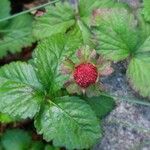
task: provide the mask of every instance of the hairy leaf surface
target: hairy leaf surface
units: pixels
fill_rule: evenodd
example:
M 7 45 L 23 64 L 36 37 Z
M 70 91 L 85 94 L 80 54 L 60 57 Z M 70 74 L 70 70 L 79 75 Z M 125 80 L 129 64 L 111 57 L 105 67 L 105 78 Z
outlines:
M 143 12 L 144 16 L 146 21 L 150 22 L 150 1 L 148 0 L 143 0 L 144 5 Z
M 41 39 L 47 37 L 48 37 L 57 33 L 65 33 L 69 27 L 70 28 L 75 22 L 74 17 L 74 13 L 72 8 L 71 7 L 68 2 L 63 2 L 65 3 L 59 2 L 54 6 L 50 6 L 46 8 L 46 12 L 43 16 L 39 17 L 36 18 L 36 21 L 34 25 L 34 30 L 33 28 L 34 35 L 37 39 Z
M 133 58 L 132 59 L 128 67 L 127 72 L 127 76 L 129 81 L 134 90 L 140 93 L 138 94 L 142 95 L 141 96 L 150 98 L 150 78 L 149 74 L 150 68 L 150 54 L 138 54 Z
M 136 49 L 134 54 L 132 57 L 127 70 L 127 76 L 129 81 L 131 85 L 135 91 L 140 92 L 138 93 L 144 97 L 150 97 L 150 82 L 149 78 L 150 60 L 150 24 L 144 21 L 143 15 L 142 17 L 140 10 L 138 15 L 139 25 L 139 40 L 137 45 L 137 49 Z
M 124 59 L 126 58 L 135 50 L 137 42 L 137 33 L 135 27 L 136 23 L 132 14 L 128 13 L 127 10 L 123 9 L 114 9 L 106 10 L 108 9 L 105 9 L 101 10 L 101 15 L 99 21 L 98 34 L 99 44 L 98 51 L 99 53 L 104 55 L 107 58 L 115 61 L 119 61 Z
M 79 149 L 88 148 L 92 146 L 97 140 L 97 139 L 101 137 L 100 128 L 99 123 L 95 114 L 91 109 L 89 105 L 88 105 L 83 101 L 77 97 L 71 97 L 65 96 L 67 97 L 63 97 L 57 98 L 53 101 L 49 101 L 49 105 L 44 106 L 40 113 L 37 117 L 35 121 L 35 125 L 39 133 L 42 134 L 45 140 L 49 141 L 53 140 L 53 144 L 56 146 L 61 146 L 61 147 L 65 146 L 68 149 Z
M 16 17 L 11 20 L 9 20 L 9 24 L 4 28 L 2 34 L 2 38 L 0 38 L 0 57 L 5 56 L 7 53 L 7 51 L 14 53 L 20 51 L 22 47 L 30 46 L 34 40 L 32 34 L 32 17 L 28 14 L 24 14 L 26 15 L 23 15 Z M 1 34 L 1 30 L 0 32 Z
M 42 90 L 42 86 L 41 85 L 38 81 L 34 71 L 31 65 L 24 63 L 19 62 L 15 62 L 1 68 L 0 71 L 0 112 L 6 113 L 12 116 L 17 117 L 23 118 L 23 119 L 28 117 L 31 118 L 38 112 L 40 108 L 40 103 L 42 99 L 41 96 L 42 95 L 38 92 Z

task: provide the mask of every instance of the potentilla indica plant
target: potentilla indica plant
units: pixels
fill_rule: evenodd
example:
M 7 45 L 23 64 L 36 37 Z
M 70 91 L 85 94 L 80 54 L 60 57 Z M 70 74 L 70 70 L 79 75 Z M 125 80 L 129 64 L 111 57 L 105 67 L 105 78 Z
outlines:
M 84 149 L 91 148 L 102 136 L 102 132 L 101 119 L 109 113 L 115 105 L 115 104 L 112 98 L 106 95 L 101 95 L 101 91 L 98 95 L 90 94 L 85 94 L 88 89 L 92 86 L 100 84 L 99 81 L 99 77 L 111 73 L 112 71 L 110 64 L 105 66 L 104 60 L 97 56 L 96 52 L 90 49 L 89 47 L 80 45 L 80 36 L 72 37 L 72 33 L 65 35 L 61 34 L 57 34 L 40 42 L 33 55 L 33 60 L 28 63 L 24 62 L 13 62 L 0 68 L 0 112 L 5 113 L 13 117 L 17 117 L 21 119 L 28 119 L 26 118 L 34 119 L 34 125 L 38 134 L 42 134 L 44 139 L 48 142 L 52 141 L 53 145 L 57 147 L 65 147 L 68 149 Z M 66 83 L 67 84 L 71 78 L 81 92 L 79 93 L 69 93 Z M 64 62 L 68 57 L 73 68 L 65 68 Z M 67 75 L 62 74 L 62 70 L 68 72 L 68 69 L 70 69 Z M 78 56 L 78 60 L 75 54 L 76 52 Z M 62 63 L 64 66 L 64 70 L 62 68 Z

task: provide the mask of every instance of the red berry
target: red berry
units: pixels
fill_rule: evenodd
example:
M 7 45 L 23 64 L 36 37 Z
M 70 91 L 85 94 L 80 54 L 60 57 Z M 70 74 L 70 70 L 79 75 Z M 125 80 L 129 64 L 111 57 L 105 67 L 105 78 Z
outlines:
M 93 64 L 89 63 L 83 63 L 75 67 L 75 69 L 73 75 L 75 81 L 80 87 L 85 88 L 86 88 L 92 84 L 94 84 L 96 81 L 98 76 L 98 72 L 97 69 Z

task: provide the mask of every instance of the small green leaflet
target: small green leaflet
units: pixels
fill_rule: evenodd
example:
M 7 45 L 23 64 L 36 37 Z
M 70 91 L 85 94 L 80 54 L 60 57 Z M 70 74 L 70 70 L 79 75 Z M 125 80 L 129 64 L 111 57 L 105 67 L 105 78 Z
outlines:
M 110 111 L 111 113 L 111 111 L 115 106 L 115 102 L 112 97 L 101 95 L 97 97 L 85 98 L 85 99 L 90 106 L 91 106 L 92 110 L 96 113 L 97 117 L 99 117 L 101 119 L 105 117 Z
M 7 130 L 2 137 L 1 141 L 2 145 L 2 147 L 6 150 L 13 150 L 11 149 L 18 150 L 24 150 L 29 148 L 31 140 L 31 138 L 25 131 L 18 129 L 15 129 L 11 130 Z
M 60 71 L 61 67 L 61 65 L 65 57 L 66 56 L 70 58 L 75 52 L 77 48 L 79 48 L 82 42 L 82 40 L 80 34 L 80 33 L 75 30 L 76 31 L 63 35 L 65 34 L 57 34 L 44 40 L 40 42 L 34 54 L 34 61 L 36 68 L 38 77 L 41 82 L 44 86 L 46 91 L 52 95 L 63 87 L 64 82 L 66 81 L 66 77 L 61 75 Z
M 29 14 L 25 14 L 14 18 L 10 20 L 9 19 L 9 24 L 3 28 L 2 32 L 0 29 L 0 34 L 1 32 L 2 36 L 0 39 L 0 57 L 2 57 L 6 55 L 8 51 L 12 53 L 14 53 L 20 51 L 22 47 L 30 46 L 34 40 L 34 39 L 31 33 L 32 33 L 32 19 L 33 19 Z
M 38 81 L 35 73 L 31 65 L 25 63 L 17 62 L 13 62 L 12 64 L 6 65 L 0 69 L 0 112 L 5 113 L 7 113 L 12 116 L 17 117 L 24 119 L 28 117 L 31 118 L 38 112 L 40 108 L 40 104 L 42 100 L 41 92 L 42 88 L 41 84 Z
M 53 141 L 54 146 L 66 147 L 68 149 L 85 149 L 90 147 L 101 137 L 101 133 L 98 119 L 97 118 L 92 110 L 89 105 L 88 105 L 82 100 L 77 97 L 72 97 L 66 96 L 64 97 L 59 97 L 57 98 L 53 101 L 49 100 L 49 105 L 45 105 L 41 110 L 39 115 L 36 117 L 35 122 L 35 126 L 37 129 L 38 133 L 43 134 L 44 139 L 48 141 L 54 140 Z
M 129 81 L 131 85 L 135 91 L 139 92 L 140 95 L 144 97 L 148 97 L 150 100 L 150 78 L 149 74 L 150 68 L 150 54 L 138 54 L 133 58 L 132 59 L 128 67 L 127 72 L 127 76 Z
M 43 16 L 39 17 L 37 17 L 35 22 L 34 25 L 33 31 L 34 35 L 37 39 L 42 39 L 58 33 L 65 33 L 69 28 L 75 24 L 74 16 L 74 12 L 72 8 L 69 4 L 68 2 L 63 2 L 65 3 L 59 2 L 54 6 L 52 6 L 46 7 L 46 12 Z
M 141 10 L 140 9 L 137 13 L 137 18 L 139 22 L 137 23 L 139 24 L 138 27 L 138 37 L 139 37 L 137 49 L 135 49 L 139 51 L 139 49 L 138 48 L 140 47 L 140 49 L 143 49 L 141 46 L 143 46 L 143 43 L 145 43 L 144 45 L 146 44 L 147 43 L 148 45 L 148 41 L 150 36 L 150 24 L 147 22 L 145 22 L 144 17 L 142 14 Z M 147 46 L 147 50 L 148 49 L 147 45 L 146 47 L 144 46 L 146 49 Z M 143 52 L 141 50 L 140 51 Z
M 139 14 L 138 17 L 139 21 L 140 19 L 139 36 L 139 40 L 137 48 L 134 53 L 133 58 L 131 59 L 127 69 L 127 77 L 129 81 L 129 82 L 133 89 L 141 95 L 141 96 L 146 97 L 150 99 L 150 80 L 149 76 L 150 64 L 150 25 L 144 21 L 143 17 Z
M 143 0 L 144 8 L 143 9 L 143 13 L 146 21 L 150 22 L 150 0 Z
M 110 59 L 114 61 L 118 61 L 122 60 L 126 58 L 135 50 L 137 42 L 137 33 L 135 28 L 136 24 L 136 23 L 132 14 L 128 13 L 128 11 L 124 9 L 114 8 L 110 9 L 101 9 L 101 13 L 99 21 L 98 19 L 99 26 L 97 30 L 98 35 L 99 45 L 97 49 L 99 53 L 103 55 L 108 59 Z

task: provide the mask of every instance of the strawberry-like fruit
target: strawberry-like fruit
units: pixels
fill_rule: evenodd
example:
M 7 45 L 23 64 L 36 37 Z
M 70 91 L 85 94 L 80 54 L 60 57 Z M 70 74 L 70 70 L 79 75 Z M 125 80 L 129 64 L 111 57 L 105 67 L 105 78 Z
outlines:
M 86 88 L 90 86 L 92 84 L 96 83 L 96 81 L 98 77 L 98 73 L 97 69 L 93 64 L 89 63 L 83 63 L 75 67 L 73 74 L 74 79 L 77 84 L 82 88 Z

